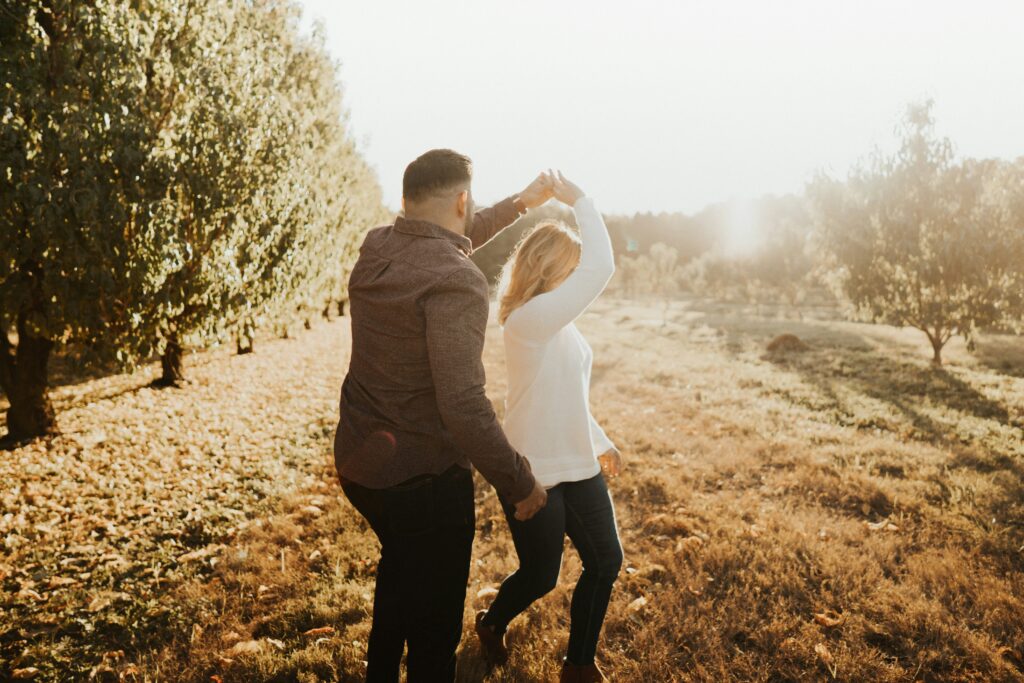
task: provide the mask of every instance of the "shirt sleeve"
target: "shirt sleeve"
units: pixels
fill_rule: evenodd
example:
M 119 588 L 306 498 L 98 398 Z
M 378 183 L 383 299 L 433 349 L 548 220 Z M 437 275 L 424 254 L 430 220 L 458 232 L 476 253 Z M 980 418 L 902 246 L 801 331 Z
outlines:
M 534 488 L 534 478 L 528 461 L 511 446 L 499 424 L 492 405 L 485 392 L 485 372 L 482 359 L 488 312 L 486 280 L 482 274 L 470 268 L 459 268 L 433 287 L 423 302 L 426 327 L 426 342 L 438 409 L 443 423 L 455 444 L 496 490 L 509 501 L 515 503 L 525 499 Z
M 579 265 L 558 287 L 531 299 L 506 320 L 506 327 L 519 338 L 539 343 L 543 343 L 565 326 L 577 318 L 601 293 L 614 273 L 614 257 L 610 238 L 601 214 L 597 211 L 591 198 L 582 196 L 573 207 L 579 225 L 582 245 Z
M 515 222 L 520 215 L 514 205 L 514 199 L 510 196 L 489 208 L 478 211 L 474 214 L 472 224 L 466 236 L 471 240 L 473 249 L 480 248 L 494 237 L 502 230 Z

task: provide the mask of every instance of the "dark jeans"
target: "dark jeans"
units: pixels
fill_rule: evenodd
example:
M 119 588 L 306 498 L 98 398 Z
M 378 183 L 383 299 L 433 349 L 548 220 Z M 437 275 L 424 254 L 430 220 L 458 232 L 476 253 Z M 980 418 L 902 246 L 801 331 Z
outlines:
M 613 585 L 623 560 L 613 506 L 603 475 L 599 473 L 595 477 L 582 481 L 561 483 L 548 490 L 547 505 L 528 521 L 515 520 L 513 506 L 502 503 L 520 563 L 519 569 L 505 579 L 483 622 L 502 634 L 513 618 L 555 587 L 561 566 L 564 538 L 566 533 L 579 553 L 583 564 L 583 572 L 573 592 L 570 610 L 570 632 L 566 656 L 570 663 L 584 665 L 594 662 L 597 644 Z
M 474 492 L 472 472 L 456 465 L 440 475 L 419 477 L 389 489 L 370 489 L 348 481 L 342 481 L 342 487 L 350 502 L 368 521 L 381 542 L 381 555 L 378 563 L 373 608 L 373 620 L 368 646 L 367 682 L 397 682 L 404 645 L 408 643 L 407 680 L 411 683 L 422 681 L 454 681 L 456 664 L 455 651 L 461 639 L 464 605 L 475 526 Z

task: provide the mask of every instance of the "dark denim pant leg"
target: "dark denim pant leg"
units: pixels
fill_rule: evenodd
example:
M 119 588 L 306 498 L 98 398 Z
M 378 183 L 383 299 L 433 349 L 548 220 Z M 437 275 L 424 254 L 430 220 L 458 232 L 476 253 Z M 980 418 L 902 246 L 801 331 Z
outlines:
M 565 512 L 563 504 L 562 484 L 548 490 L 547 504 L 529 520 L 521 521 L 514 518 L 515 507 L 503 501 L 503 507 L 520 564 L 519 568 L 504 580 L 483 621 L 500 633 L 505 631 L 509 623 L 535 601 L 553 589 L 557 582 L 562 560 L 565 531 Z
M 382 545 L 374 596 L 373 619 L 367 654 L 367 679 L 369 683 L 398 682 L 402 650 L 408 641 L 408 681 L 453 681 L 455 674 L 455 651 L 461 638 L 463 610 L 475 524 L 472 475 L 468 470 L 456 466 L 426 484 L 376 490 L 349 483 L 343 484 L 343 490 L 356 509 L 368 520 Z
M 388 496 L 386 491 L 367 488 L 353 483 L 343 482 L 342 488 L 348 499 L 360 514 L 367 520 L 381 544 L 381 552 L 377 564 L 371 627 L 367 649 L 367 682 L 393 683 L 398 681 L 401 660 L 405 644 L 405 630 L 402 617 L 401 600 L 401 564 L 398 557 L 398 547 L 388 530 Z
M 590 479 L 565 484 L 564 497 L 566 532 L 579 553 L 583 564 L 583 571 L 574 591 L 570 607 L 571 625 L 566 657 L 569 662 L 582 665 L 594 662 L 598 640 L 613 586 L 623 561 L 623 553 L 618 534 L 613 504 L 602 473 Z
M 408 602 L 409 615 L 407 677 L 408 683 L 425 683 L 437 681 L 454 681 L 456 674 L 456 650 L 461 640 L 465 600 L 470 568 L 472 547 L 475 530 L 475 506 L 472 473 L 468 470 L 457 466 L 455 476 L 441 477 L 434 488 L 433 510 L 434 522 L 430 531 L 415 537 L 411 544 L 414 549 L 407 557 L 406 570 L 410 577 L 407 584 L 413 587 L 412 597 Z

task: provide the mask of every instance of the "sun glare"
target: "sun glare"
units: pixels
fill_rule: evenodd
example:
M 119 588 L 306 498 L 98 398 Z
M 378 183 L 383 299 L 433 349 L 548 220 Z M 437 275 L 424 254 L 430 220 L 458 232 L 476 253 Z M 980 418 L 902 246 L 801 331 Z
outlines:
M 763 239 L 759 213 L 754 202 L 749 200 L 735 200 L 730 203 L 727 214 L 727 231 L 721 243 L 721 247 L 724 253 L 730 256 L 739 257 L 749 255 L 754 252 Z

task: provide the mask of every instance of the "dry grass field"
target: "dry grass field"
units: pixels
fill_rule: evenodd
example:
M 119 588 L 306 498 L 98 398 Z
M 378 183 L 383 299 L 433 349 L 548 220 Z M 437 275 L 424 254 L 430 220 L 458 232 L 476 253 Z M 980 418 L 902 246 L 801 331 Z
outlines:
M 578 322 L 594 349 L 593 412 L 627 458 L 626 471 L 611 483 L 627 558 L 610 607 L 598 658 L 614 681 L 1024 681 L 1024 338 L 987 336 L 973 355 L 953 341 L 943 369 L 932 369 L 924 336 L 912 331 L 833 321 L 765 316 L 738 306 L 681 301 L 670 307 L 603 299 Z M 330 454 L 338 391 L 349 353 L 347 320 L 318 324 L 291 340 L 264 340 L 250 357 L 214 351 L 191 358 L 193 383 L 181 391 L 146 388 L 155 370 L 65 385 L 55 392 L 65 434 L 1 457 L 0 680 L 21 669 L 30 681 L 357 681 L 362 677 L 376 544 L 369 529 L 339 493 Z M 460 665 L 460 681 L 555 681 L 566 638 L 570 590 L 581 568 L 574 552 L 567 552 L 559 587 L 511 625 L 512 659 L 505 668 L 487 674 L 470 634 L 471 617 L 516 561 L 494 492 L 477 476 L 478 526 Z M 486 356 L 490 394 L 499 407 L 506 385 L 499 331 L 492 325 Z M 782 332 L 798 335 L 807 350 L 769 353 L 765 346 Z

